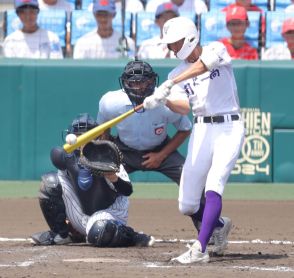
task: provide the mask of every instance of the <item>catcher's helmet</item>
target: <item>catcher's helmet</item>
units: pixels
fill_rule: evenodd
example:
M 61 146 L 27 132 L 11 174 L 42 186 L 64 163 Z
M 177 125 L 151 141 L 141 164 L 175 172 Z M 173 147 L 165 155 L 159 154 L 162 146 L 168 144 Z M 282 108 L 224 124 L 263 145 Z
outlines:
M 145 98 L 153 94 L 154 90 L 158 83 L 158 76 L 153 70 L 151 66 L 147 63 L 139 60 L 135 60 L 130 62 L 126 65 L 123 73 L 119 79 L 120 85 L 125 92 L 128 96 L 133 104 L 137 105 L 142 104 Z
M 84 133 L 97 126 L 97 124 L 95 120 L 87 113 L 81 113 L 75 118 L 73 120 L 71 124 L 72 125 L 69 125 L 68 129 L 63 132 L 62 137 L 64 141 L 64 139 L 66 134 L 68 134 L 72 133 L 76 135 L 80 135 Z

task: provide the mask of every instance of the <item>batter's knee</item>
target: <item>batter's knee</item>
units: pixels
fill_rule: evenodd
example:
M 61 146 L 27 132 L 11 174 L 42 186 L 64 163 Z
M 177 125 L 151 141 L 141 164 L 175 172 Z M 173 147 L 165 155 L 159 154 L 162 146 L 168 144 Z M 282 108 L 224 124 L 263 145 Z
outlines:
M 192 205 L 183 203 L 179 203 L 179 210 L 183 215 L 187 215 L 188 216 L 192 215 L 198 211 L 200 206 L 200 204 L 194 204 Z

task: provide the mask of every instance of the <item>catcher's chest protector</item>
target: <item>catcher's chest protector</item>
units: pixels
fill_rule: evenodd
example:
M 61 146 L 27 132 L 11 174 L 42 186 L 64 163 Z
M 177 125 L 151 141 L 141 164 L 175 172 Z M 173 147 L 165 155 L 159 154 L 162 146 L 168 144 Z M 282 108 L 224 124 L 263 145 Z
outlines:
M 90 189 L 86 191 L 80 189 L 76 182 L 75 185 L 77 191 L 77 194 L 83 208 L 84 212 L 88 215 L 90 215 L 99 210 L 105 209 L 112 205 L 115 201 L 118 194 L 110 188 L 106 181 L 103 177 L 99 176 L 93 176 L 93 183 Z

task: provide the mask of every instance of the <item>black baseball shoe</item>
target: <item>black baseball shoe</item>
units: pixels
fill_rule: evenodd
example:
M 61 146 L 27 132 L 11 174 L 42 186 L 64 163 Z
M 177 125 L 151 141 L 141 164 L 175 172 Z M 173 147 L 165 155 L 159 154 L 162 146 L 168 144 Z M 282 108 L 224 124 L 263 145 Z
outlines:
M 70 243 L 72 243 L 72 241 L 69 235 L 65 236 L 67 237 L 62 237 L 61 235 L 57 234 L 52 231 L 44 231 L 46 232 L 41 232 L 33 234 L 31 237 L 34 243 L 34 244 L 39 245 L 47 246 L 50 245 L 64 245 Z
M 136 233 L 136 235 L 134 237 L 135 246 L 142 247 L 149 247 L 153 246 L 155 242 L 155 238 L 152 236 L 147 235 L 143 233 Z

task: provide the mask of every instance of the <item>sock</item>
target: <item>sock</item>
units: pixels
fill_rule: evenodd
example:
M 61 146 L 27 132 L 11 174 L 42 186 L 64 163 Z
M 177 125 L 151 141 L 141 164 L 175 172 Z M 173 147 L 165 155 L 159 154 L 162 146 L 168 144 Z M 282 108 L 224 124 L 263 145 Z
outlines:
M 202 203 L 202 198 L 201 200 L 200 206 L 198 210 L 195 214 L 194 214 L 190 216 L 194 225 L 198 232 L 198 234 L 199 234 L 201 226 L 203 216 L 205 205 L 205 199 Z
M 217 193 L 213 191 L 207 191 L 206 194 L 206 201 L 203 216 L 200 233 L 199 232 L 198 240 L 200 241 L 202 248 L 202 252 L 204 252 L 215 227 L 216 227 L 216 224 L 220 225 L 219 220 L 222 208 L 222 196 Z

